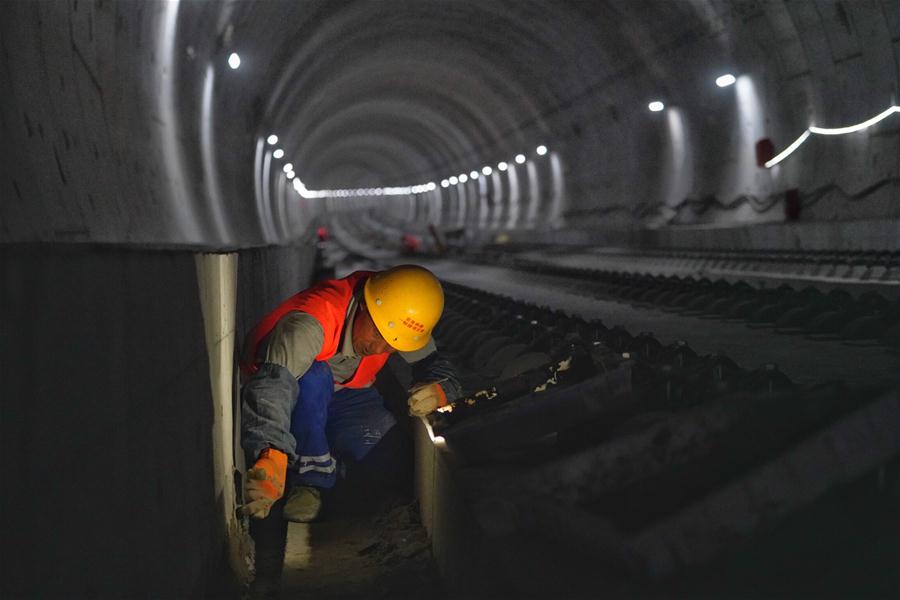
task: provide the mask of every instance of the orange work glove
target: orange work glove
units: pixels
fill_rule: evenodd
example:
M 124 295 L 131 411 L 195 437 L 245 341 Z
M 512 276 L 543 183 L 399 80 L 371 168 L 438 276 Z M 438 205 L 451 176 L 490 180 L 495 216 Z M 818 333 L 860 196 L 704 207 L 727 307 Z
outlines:
M 447 404 L 447 400 L 446 395 L 440 383 L 435 382 L 421 385 L 410 390 L 410 395 L 408 399 L 409 412 L 410 416 L 424 416 Z
M 249 501 L 243 506 L 244 513 L 256 518 L 266 518 L 269 514 L 272 504 L 284 495 L 287 464 L 287 454 L 273 448 L 267 448 L 260 453 L 259 457 L 247 474 L 245 489 L 245 499 Z

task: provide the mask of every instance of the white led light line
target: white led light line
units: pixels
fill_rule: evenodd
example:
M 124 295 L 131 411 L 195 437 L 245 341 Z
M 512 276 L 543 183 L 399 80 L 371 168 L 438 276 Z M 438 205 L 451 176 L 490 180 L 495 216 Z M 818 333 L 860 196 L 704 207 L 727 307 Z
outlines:
M 835 128 L 824 128 L 811 126 L 805 131 L 790 145 L 783 151 L 765 163 L 765 168 L 770 168 L 776 165 L 782 161 L 795 151 L 801 145 L 802 145 L 811 134 L 828 135 L 841 135 L 856 132 L 867 128 L 879 122 L 894 113 L 900 112 L 900 106 L 894 105 L 875 116 L 865 121 L 858 124 L 845 127 Z
M 785 159 L 797 149 L 801 145 L 802 145 L 811 134 L 807 128 L 791 145 L 789 145 L 786 149 L 770 160 L 764 163 L 766 168 L 770 168 Z
M 292 180 L 293 187 L 303 198 L 352 197 L 389 196 L 417 194 L 434 191 L 438 185 L 433 182 L 411 186 L 373 188 L 308 190 L 301 180 L 297 178 L 291 163 L 286 163 L 282 168 L 287 177 Z M 457 176 L 451 176 L 439 182 L 442 188 L 446 188 L 452 185 L 462 184 L 469 180 L 479 179 L 479 170 L 472 170 L 468 176 L 464 173 Z M 539 145 L 536 150 L 537 154 L 541 156 L 546 155 L 549 149 L 544 145 Z M 484 166 L 480 171 L 487 177 L 494 172 L 492 166 Z M 278 135 L 270 134 L 267 139 L 268 144 L 273 145 L 278 142 Z M 281 159 L 284 155 L 284 151 L 280 148 L 271 153 L 274 158 Z M 524 164 L 526 159 L 524 154 L 517 154 L 514 161 L 519 164 Z M 499 171 L 505 171 L 509 168 L 509 164 L 505 162 L 500 162 L 497 167 Z
M 441 182 L 441 187 L 447 188 L 451 185 L 463 184 L 470 180 L 476 180 L 480 177 L 478 169 L 472 171 L 467 175 L 464 173 L 457 176 L 451 176 Z M 521 153 L 514 156 L 513 162 L 523 165 L 526 161 L 526 155 Z M 503 172 L 507 171 L 511 164 L 501 160 L 497 165 L 497 170 Z M 536 153 L 540 156 L 545 156 L 548 152 L 548 148 L 544 145 L 540 145 L 536 147 Z M 485 166 L 479 171 L 485 176 L 491 176 L 494 172 L 494 168 L 490 166 Z M 447 185 L 443 185 L 446 181 Z
M 846 127 L 836 128 L 823 128 L 812 126 L 809 127 L 809 131 L 816 134 L 827 135 L 840 135 L 859 131 L 877 123 L 896 112 L 900 112 L 900 106 L 891 106 L 891 107 L 879 114 L 859 124 Z
M 308 190 L 299 178 L 293 178 L 293 187 L 302 197 L 307 198 L 348 197 L 393 196 L 417 194 L 435 190 L 437 186 L 434 182 L 412 186 L 384 187 L 373 188 L 341 189 Z

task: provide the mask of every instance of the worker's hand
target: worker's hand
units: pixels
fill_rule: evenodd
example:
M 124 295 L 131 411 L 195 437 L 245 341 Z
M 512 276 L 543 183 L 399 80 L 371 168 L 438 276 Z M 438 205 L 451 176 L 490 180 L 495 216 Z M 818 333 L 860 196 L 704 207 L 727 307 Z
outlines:
M 438 383 L 428 383 L 415 387 L 410 390 L 410 395 L 408 399 L 409 412 L 410 416 L 424 416 L 447 404 L 446 396 L 442 386 Z
M 243 507 L 244 514 L 261 519 L 267 517 L 274 502 L 278 500 L 284 494 L 287 464 L 287 454 L 273 448 L 268 448 L 262 452 L 252 468 L 248 471 L 245 486 L 245 498 L 247 502 Z

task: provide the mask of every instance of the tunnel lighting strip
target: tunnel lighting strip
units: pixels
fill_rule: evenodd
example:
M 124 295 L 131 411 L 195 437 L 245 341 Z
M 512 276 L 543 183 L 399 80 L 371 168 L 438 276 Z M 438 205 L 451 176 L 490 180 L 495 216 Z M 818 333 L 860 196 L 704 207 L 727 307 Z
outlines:
M 782 161 L 795 151 L 800 145 L 802 145 L 811 134 L 809 130 L 807 129 L 790 145 L 782 152 L 765 163 L 765 168 L 770 168 Z
M 821 128 L 813 126 L 809 126 L 809 131 L 816 134 L 827 135 L 840 135 L 855 132 L 869 127 L 886 118 L 895 112 L 900 112 L 900 106 L 892 106 L 879 114 L 859 124 L 846 127 L 836 128 Z
M 398 196 L 423 193 L 433 191 L 438 187 L 434 182 L 410 186 L 382 187 L 347 189 L 335 189 L 309 190 L 296 175 L 292 163 L 286 163 L 282 168 L 288 179 L 292 180 L 292 185 L 299 195 L 304 198 L 355 197 L 390 196 Z M 445 189 L 452 185 L 463 184 L 470 180 L 476 180 L 480 176 L 478 170 L 472 170 L 468 176 L 464 173 L 457 176 L 451 176 L 441 181 L 440 186 Z M 541 157 L 549 153 L 546 145 L 538 145 L 535 152 Z M 277 144 L 279 137 L 274 134 L 270 134 L 266 140 L 269 145 Z M 525 155 L 520 153 L 515 156 L 514 161 L 518 164 L 523 164 L 527 161 Z M 284 152 L 280 147 L 273 151 L 272 156 L 277 159 L 284 157 Z M 494 169 L 490 166 L 483 166 L 480 172 L 489 177 Z M 501 161 L 497 166 L 498 171 L 505 171 L 510 167 L 507 162 Z
M 438 186 L 433 182 L 412 186 L 347 189 L 336 189 L 308 190 L 299 178 L 293 178 L 293 187 L 302 197 L 307 198 L 350 197 L 395 196 L 418 194 L 434 190 Z
M 835 128 L 824 128 L 811 126 L 805 131 L 790 145 L 783 151 L 765 163 L 765 168 L 770 168 L 776 165 L 788 157 L 798 148 L 802 145 L 811 134 L 826 135 L 841 135 L 860 131 L 869 127 L 883 120 L 892 114 L 900 112 L 900 106 L 894 105 L 877 115 L 869 119 L 858 124 L 845 127 Z

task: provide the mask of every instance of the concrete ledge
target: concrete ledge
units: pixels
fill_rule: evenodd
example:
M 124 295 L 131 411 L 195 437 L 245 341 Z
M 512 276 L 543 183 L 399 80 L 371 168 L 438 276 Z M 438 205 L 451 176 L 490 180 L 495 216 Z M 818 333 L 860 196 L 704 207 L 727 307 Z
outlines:
M 416 419 L 413 428 L 415 451 L 415 490 L 420 503 L 422 521 L 431 539 L 433 553 L 448 594 L 453 598 L 500 597 L 504 595 L 504 587 L 497 575 L 499 557 L 487 550 L 488 542 L 468 507 L 468 502 L 455 478 L 453 470 L 453 456 L 440 437 L 434 442 L 424 419 Z

